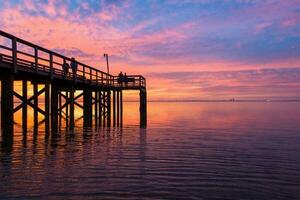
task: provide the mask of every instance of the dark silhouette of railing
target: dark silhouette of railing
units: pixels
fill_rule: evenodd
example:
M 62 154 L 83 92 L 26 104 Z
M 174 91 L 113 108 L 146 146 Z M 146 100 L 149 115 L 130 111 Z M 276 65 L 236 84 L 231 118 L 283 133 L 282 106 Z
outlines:
M 69 81 L 88 83 L 92 85 L 107 87 L 119 87 L 123 89 L 142 88 L 146 88 L 146 81 L 144 77 L 140 75 L 128 75 L 125 80 L 120 81 L 120 77 L 109 74 L 87 65 L 76 60 L 78 68 L 75 74 L 71 69 L 67 72 L 62 68 L 65 63 L 71 64 L 72 59 L 63 55 L 34 44 L 9 34 L 0 30 L 0 40 L 1 38 L 12 44 L 4 45 L 0 45 L 0 61 L 10 63 L 12 64 L 12 69 L 14 72 L 21 71 L 47 76 L 53 79 L 59 79 Z

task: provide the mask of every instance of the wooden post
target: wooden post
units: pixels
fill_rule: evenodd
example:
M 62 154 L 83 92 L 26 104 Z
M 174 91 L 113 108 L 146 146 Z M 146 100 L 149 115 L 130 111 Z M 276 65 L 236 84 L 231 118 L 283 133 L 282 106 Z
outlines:
M 13 58 L 12 72 L 15 73 L 17 72 L 17 40 L 18 39 L 14 38 L 12 40 L 12 60 Z
M 54 84 L 52 84 L 51 87 L 51 129 L 52 133 L 56 134 L 58 130 L 58 87 Z
M 33 82 L 33 91 L 34 99 L 33 97 L 34 105 L 34 131 L 36 132 L 38 129 L 38 108 L 37 110 L 38 106 L 38 84 L 35 82 Z
M 107 124 L 107 93 L 106 91 L 102 91 L 103 96 L 102 94 L 103 101 L 101 102 L 103 102 L 102 106 L 103 118 L 103 124 L 102 124 L 104 128 Z
M 13 136 L 13 132 L 14 110 L 13 98 L 14 88 L 14 78 L 13 74 L 8 74 L 3 77 L 1 87 L 2 85 L 1 92 L 1 115 L 2 135 L 2 141 L 7 140 L 7 141 L 12 143 Z
M 102 92 L 100 89 L 98 92 L 99 107 L 99 127 L 103 126 L 102 125 L 103 114 L 102 110 L 103 104 L 102 106 L 103 99 Z
M 107 91 L 107 127 L 111 127 L 111 91 L 109 91 L 111 90 Z
M 35 70 L 37 73 L 38 69 L 38 51 L 37 47 L 34 48 L 35 56 Z
M 116 101 L 117 105 L 117 127 L 119 127 L 120 123 L 120 91 L 116 91 L 117 93 L 117 103 Z
M 53 54 L 51 51 L 49 55 L 50 57 L 49 56 L 50 68 L 50 78 L 52 81 L 53 77 L 53 70 L 54 72 L 53 67 Z
M 66 108 L 65 106 L 66 110 L 65 108 L 66 112 L 65 111 L 66 118 L 66 128 L 69 128 L 69 93 L 70 92 L 66 91 L 65 96 L 65 100 Z
M 123 127 L 123 92 L 121 89 L 120 94 L 120 127 Z
M 50 84 L 51 83 L 47 82 L 45 84 L 45 132 L 48 133 L 50 132 L 50 122 L 49 118 L 50 112 Z
M 62 97 L 61 92 L 63 91 L 59 90 L 58 95 L 58 104 L 59 112 L 58 110 L 59 123 L 59 127 L 61 127 L 62 123 L 62 108 L 61 110 L 62 106 Z
M 92 93 L 90 88 L 88 87 L 86 87 L 83 92 L 84 92 L 84 104 L 83 102 L 84 106 L 84 127 L 91 127 L 92 119 L 91 120 L 92 116 Z
M 96 89 L 95 93 L 94 98 L 95 96 L 94 100 L 95 104 L 94 102 L 95 107 L 94 105 L 95 111 L 94 110 L 95 113 L 95 126 L 98 127 L 98 110 L 99 112 L 98 105 L 98 92 Z
M 116 127 L 116 91 L 113 90 L 113 127 Z
M 75 125 L 75 116 L 74 118 L 75 114 L 74 99 L 75 89 L 74 91 L 74 87 L 72 84 L 70 94 L 70 130 L 73 130 Z
M 22 112 L 22 125 L 23 133 L 26 134 L 27 132 L 27 82 L 28 81 L 24 80 L 22 82 L 22 94 L 23 100 L 22 98 L 23 103 Z
M 145 90 L 140 90 L 140 127 L 142 128 L 146 128 L 147 126 L 147 94 Z

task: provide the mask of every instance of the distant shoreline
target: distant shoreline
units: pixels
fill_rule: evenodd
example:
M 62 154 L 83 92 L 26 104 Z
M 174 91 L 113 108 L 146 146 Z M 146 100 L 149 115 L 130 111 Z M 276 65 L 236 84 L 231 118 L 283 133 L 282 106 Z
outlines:
M 148 102 L 231 102 L 229 103 L 234 102 L 300 102 L 300 100 L 233 100 L 235 101 L 231 100 L 148 100 Z M 123 102 L 138 102 L 140 101 L 132 100 L 133 101 L 128 100 Z

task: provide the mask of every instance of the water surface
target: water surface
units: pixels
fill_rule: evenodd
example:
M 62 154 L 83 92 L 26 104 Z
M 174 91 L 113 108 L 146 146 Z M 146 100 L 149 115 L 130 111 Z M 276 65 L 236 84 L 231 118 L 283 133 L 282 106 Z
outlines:
M 126 103 L 124 113 L 124 129 L 99 129 L 83 130 L 79 120 L 75 132 L 69 132 L 62 129 L 59 137 L 46 137 L 42 124 L 37 135 L 29 131 L 25 137 L 16 124 L 13 146 L 5 144 L 2 140 L 0 155 L 0 199 L 300 199 L 300 103 L 269 102 L 251 103 L 224 102 L 220 103 L 153 103 L 148 104 L 148 126 L 147 130 L 139 129 L 138 104 L 134 103 Z

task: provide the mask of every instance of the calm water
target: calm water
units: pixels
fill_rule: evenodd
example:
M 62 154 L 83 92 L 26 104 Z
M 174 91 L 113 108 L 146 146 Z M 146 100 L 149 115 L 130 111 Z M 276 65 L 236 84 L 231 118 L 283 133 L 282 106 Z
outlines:
M 128 102 L 125 106 L 125 127 L 121 130 L 88 130 L 84 131 L 79 127 L 72 133 L 62 130 L 60 137 L 47 139 L 42 130 L 36 135 L 30 132 L 25 139 L 20 131 L 16 131 L 13 145 L 10 149 L 2 143 L 0 154 L 0 199 L 180 199 L 300 199 L 300 103 L 149 103 L 148 130 L 142 130 L 138 129 L 138 104 Z

